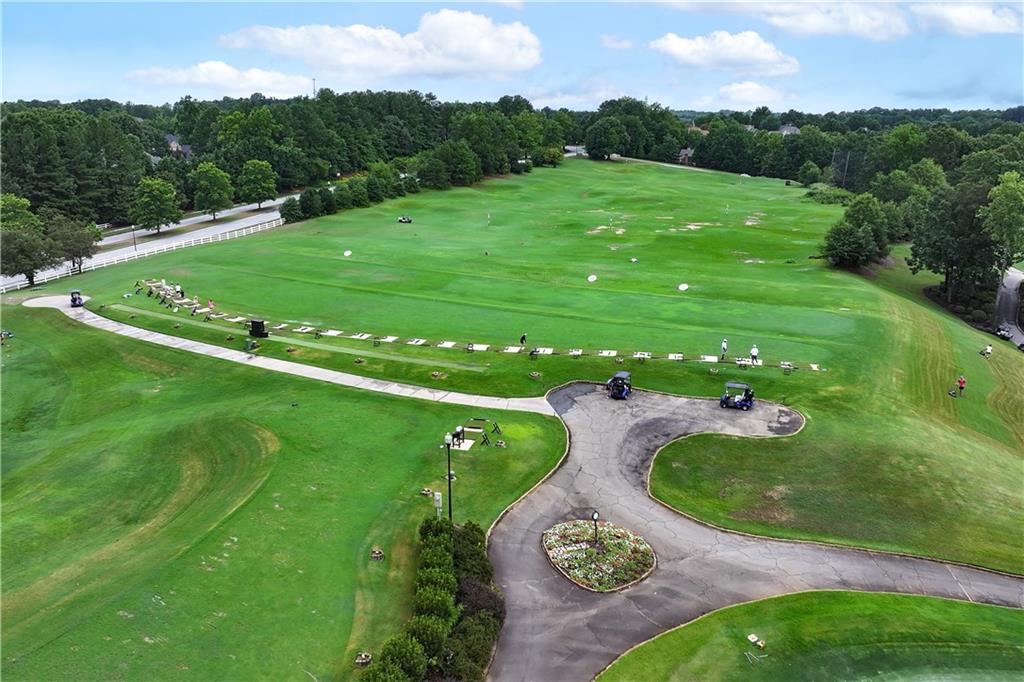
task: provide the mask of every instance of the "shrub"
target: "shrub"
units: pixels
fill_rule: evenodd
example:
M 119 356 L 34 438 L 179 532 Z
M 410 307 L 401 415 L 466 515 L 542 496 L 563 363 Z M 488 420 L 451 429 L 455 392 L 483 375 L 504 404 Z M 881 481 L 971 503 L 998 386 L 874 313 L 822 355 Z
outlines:
M 464 616 L 471 616 L 482 612 L 491 614 L 499 623 L 504 621 L 505 613 L 504 599 L 501 593 L 494 587 L 471 577 L 464 577 L 458 581 L 458 587 L 456 595 L 456 600 L 461 607 Z
M 457 578 L 453 571 L 439 568 L 420 568 L 417 573 L 416 578 L 416 588 L 433 587 L 440 589 L 450 594 L 455 595 L 457 591 L 461 589 Z
M 384 188 L 379 178 L 374 175 L 369 175 L 366 181 L 366 190 L 368 199 L 370 203 L 380 203 L 385 197 Z
M 416 681 L 422 680 L 425 674 L 427 665 L 427 658 L 420 642 L 408 635 L 399 635 L 391 638 L 383 645 L 379 660 L 383 663 L 391 663 L 398 667 L 409 679 Z
M 457 612 L 453 595 L 437 587 L 426 586 L 417 590 L 413 603 L 413 610 L 416 615 L 429 616 L 434 616 L 447 622 L 453 622 Z
M 453 531 L 451 522 L 445 518 L 439 518 L 427 517 L 421 524 L 419 528 L 419 534 L 421 541 L 430 536 L 442 536 L 451 537 Z
M 360 679 L 366 682 L 409 682 L 410 678 L 398 666 L 391 662 L 380 661 L 369 666 L 363 673 Z
M 449 623 L 434 616 L 423 616 L 417 615 L 410 620 L 407 627 L 408 634 L 419 642 L 423 647 L 425 654 L 430 658 L 437 659 L 442 655 L 450 629 Z
M 451 570 L 453 566 L 453 558 L 451 553 L 441 548 L 431 547 L 422 550 L 420 556 L 420 567 L 424 569 L 430 568 Z
M 302 210 L 303 216 L 308 219 L 316 217 L 322 214 L 322 204 L 318 190 L 310 188 L 302 192 L 299 198 L 299 204 Z
M 367 191 L 366 181 L 360 178 L 352 178 L 347 183 L 351 194 L 353 207 L 365 207 L 370 206 L 370 200 Z
M 304 215 L 298 200 L 293 197 L 289 197 L 283 202 L 280 210 L 280 214 L 285 223 L 291 223 L 298 222 L 304 219 Z
M 333 193 L 335 199 L 336 205 L 339 210 L 352 208 L 353 204 L 353 198 L 348 183 L 337 183 Z
M 454 550 L 454 560 L 456 571 L 460 577 L 465 576 L 473 577 L 484 583 L 488 583 L 492 580 L 493 569 L 486 555 L 485 535 L 482 529 L 474 523 L 468 521 L 466 524 L 455 529 L 453 538 Z
M 986 321 L 989 317 L 988 313 L 983 310 L 979 309 L 974 309 L 971 314 L 971 320 L 978 323 L 982 323 Z
M 821 175 L 821 170 L 813 161 L 807 160 L 800 168 L 798 172 L 798 180 L 802 185 L 807 186 L 820 181 Z
M 805 197 L 818 203 L 825 204 L 829 204 L 848 205 L 855 195 L 844 189 L 826 186 L 812 188 L 806 193 Z
M 336 199 L 332 190 L 328 187 L 322 187 L 318 191 L 321 202 L 323 215 L 334 215 L 338 210 Z
M 837 267 L 858 267 L 870 262 L 877 252 L 877 246 L 869 228 L 856 226 L 844 221 L 839 221 L 826 234 L 821 254 Z
M 461 680 L 480 680 L 489 662 L 494 645 L 500 633 L 501 626 L 495 618 L 487 613 L 478 613 L 460 621 L 449 637 L 449 647 L 452 652 L 451 659 L 445 667 L 447 674 Z
M 418 179 L 412 175 L 406 175 L 406 177 L 402 180 L 404 189 L 406 193 L 411 194 L 420 192 L 420 185 Z

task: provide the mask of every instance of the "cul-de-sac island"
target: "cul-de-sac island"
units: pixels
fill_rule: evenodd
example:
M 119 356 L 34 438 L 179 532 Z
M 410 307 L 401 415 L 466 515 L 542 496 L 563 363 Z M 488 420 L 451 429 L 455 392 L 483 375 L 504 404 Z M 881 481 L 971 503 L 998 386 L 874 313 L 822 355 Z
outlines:
M 479 3 L 464 4 L 4 4 L 0 188 L 2 678 L 13 682 L 73 680 L 640 682 L 671 680 L 1015 680 L 1024 677 L 1024 46 L 1020 3 Z

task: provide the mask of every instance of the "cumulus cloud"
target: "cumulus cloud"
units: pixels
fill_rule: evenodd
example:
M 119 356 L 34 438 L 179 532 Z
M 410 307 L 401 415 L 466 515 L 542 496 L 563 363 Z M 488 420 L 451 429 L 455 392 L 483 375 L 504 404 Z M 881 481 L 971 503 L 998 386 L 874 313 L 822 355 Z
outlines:
M 889 41 L 908 35 L 917 25 L 946 31 L 965 36 L 972 36 L 987 33 L 1011 33 L 1021 31 L 1022 22 L 1019 6 L 1009 3 L 964 2 L 956 3 L 838 2 L 732 2 L 728 3 L 690 2 L 683 0 L 672 4 L 682 9 L 706 12 L 731 12 L 755 17 L 771 25 L 798 35 L 850 35 L 874 41 Z
M 148 85 L 203 89 L 230 95 L 247 95 L 257 92 L 273 97 L 286 98 L 311 91 L 311 80 L 304 76 L 292 75 L 255 68 L 242 71 L 221 61 L 207 61 L 185 68 L 152 67 L 133 71 L 128 74 L 128 78 Z
M 601 35 L 600 41 L 602 46 L 608 49 L 617 50 L 627 50 L 633 48 L 633 43 L 627 39 L 622 39 L 612 35 Z
M 982 4 L 950 3 L 911 4 L 910 9 L 924 26 L 937 28 L 964 36 L 970 36 L 989 33 L 1020 33 L 1022 26 L 1021 16 L 1018 10 L 1009 6 L 1000 6 L 986 3 Z
M 785 99 L 785 94 L 775 88 L 751 81 L 743 81 L 722 86 L 718 90 L 718 98 L 721 103 L 738 108 L 752 108 L 763 105 L 776 105 Z
M 718 69 L 763 76 L 780 76 L 796 74 L 799 70 L 799 62 L 793 57 L 785 54 L 772 44 L 766 41 L 756 32 L 748 31 L 732 34 L 726 31 L 714 31 L 708 35 L 691 38 L 683 38 L 674 33 L 669 33 L 651 42 L 651 49 L 664 53 L 683 65 L 706 69 Z
M 528 70 L 541 63 L 541 43 L 530 28 L 519 22 L 497 24 L 489 17 L 473 13 L 444 9 L 422 15 L 416 31 L 403 35 L 389 28 L 356 24 L 348 26 L 311 25 L 281 28 L 266 26 L 252 26 L 221 37 L 220 44 L 233 48 L 256 48 L 278 55 L 302 59 L 312 67 L 339 74 L 367 79 L 392 76 L 491 77 Z
M 623 90 L 603 79 L 589 79 L 580 84 L 575 84 L 569 87 L 543 88 L 537 88 L 527 91 L 525 95 L 536 108 L 550 107 L 556 109 L 564 107 L 577 110 L 592 110 L 597 108 L 603 101 L 620 98 L 628 94 Z

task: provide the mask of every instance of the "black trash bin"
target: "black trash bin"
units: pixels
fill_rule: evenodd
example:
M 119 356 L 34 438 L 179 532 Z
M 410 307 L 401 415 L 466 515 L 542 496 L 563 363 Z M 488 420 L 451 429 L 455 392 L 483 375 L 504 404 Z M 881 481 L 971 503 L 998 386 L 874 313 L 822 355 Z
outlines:
M 258 338 L 266 338 L 269 336 L 264 320 L 252 319 L 250 325 L 250 336 Z

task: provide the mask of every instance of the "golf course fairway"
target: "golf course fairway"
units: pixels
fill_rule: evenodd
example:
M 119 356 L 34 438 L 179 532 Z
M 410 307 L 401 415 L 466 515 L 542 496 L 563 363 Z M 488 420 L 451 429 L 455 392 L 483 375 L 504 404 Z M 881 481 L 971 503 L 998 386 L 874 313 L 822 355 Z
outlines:
M 188 673 L 206 679 L 299 679 L 306 670 L 322 679 L 350 676 L 354 651 L 375 647 L 399 628 L 410 610 L 416 526 L 435 509 L 421 487 L 441 488 L 446 465 L 439 444 L 445 432 L 475 415 L 499 420 L 508 448 L 479 448 L 453 455 L 455 519 L 487 524 L 553 466 L 564 450 L 564 432 L 557 420 L 390 398 L 202 358 L 85 328 L 60 313 L 3 306 L 4 327 L 16 333 L 3 347 L 3 677 L 12 680 L 54 679 L 55 671 L 73 672 L 77 680 L 164 679 Z M 383 563 L 368 559 L 373 547 L 385 550 Z
M 993 338 L 969 327 L 930 304 L 920 292 L 935 276 L 908 274 L 902 248 L 868 276 L 837 270 L 815 258 L 824 232 L 843 209 L 807 201 L 802 189 L 777 180 L 648 165 L 567 160 L 563 166 L 447 192 L 427 192 L 214 245 L 161 255 L 76 277 L 95 311 L 129 324 L 236 348 L 244 342 L 242 326 L 173 312 L 143 295 L 131 296 L 135 280 L 154 277 L 183 283 L 187 295 L 214 300 L 218 311 L 290 325 L 265 343 L 261 354 L 421 385 L 504 396 L 536 395 L 572 379 L 606 380 L 616 369 L 632 370 L 636 386 L 689 395 L 716 396 L 727 379 L 750 382 L 759 397 L 793 406 L 807 417 L 807 428 L 795 439 L 755 444 L 716 437 L 688 438 L 661 453 L 652 471 L 652 493 L 681 511 L 724 527 L 775 536 L 822 540 L 941 558 L 1020 573 L 1024 432 L 1024 356 L 1002 342 L 988 361 L 977 352 Z M 744 356 L 755 342 L 767 367 L 741 371 L 735 364 L 633 360 L 632 352 L 717 354 L 722 338 L 729 338 L 731 356 Z M 525 331 L 529 346 L 551 346 L 559 353 L 530 360 L 525 353 L 465 353 L 464 344 L 515 345 Z M 344 330 L 343 336 L 316 339 L 289 331 L 299 325 Z M 963 399 L 946 395 L 959 373 L 969 378 Z M 347 338 L 357 332 L 400 339 L 388 344 Z M 789 375 L 777 368 L 782 360 L 801 368 Z M 595 356 L 600 349 L 616 349 L 617 359 Z M 42 291 L 65 291 L 68 283 L 53 283 Z M 568 348 L 584 348 L 583 358 L 568 357 Z M 411 226 L 395 222 L 402 213 L 414 217 Z M 412 337 L 429 340 L 418 348 L 404 342 Z
M 811 592 L 783 596 L 722 609 L 668 632 L 628 652 L 598 677 L 599 682 L 624 682 L 641 679 L 669 681 L 696 680 L 820 680 L 824 679 L 947 680 L 1014 680 L 1024 674 L 1024 647 L 1020 640 L 1024 616 L 1019 610 L 916 596 L 838 592 Z M 747 640 L 751 633 L 766 642 L 763 651 Z

